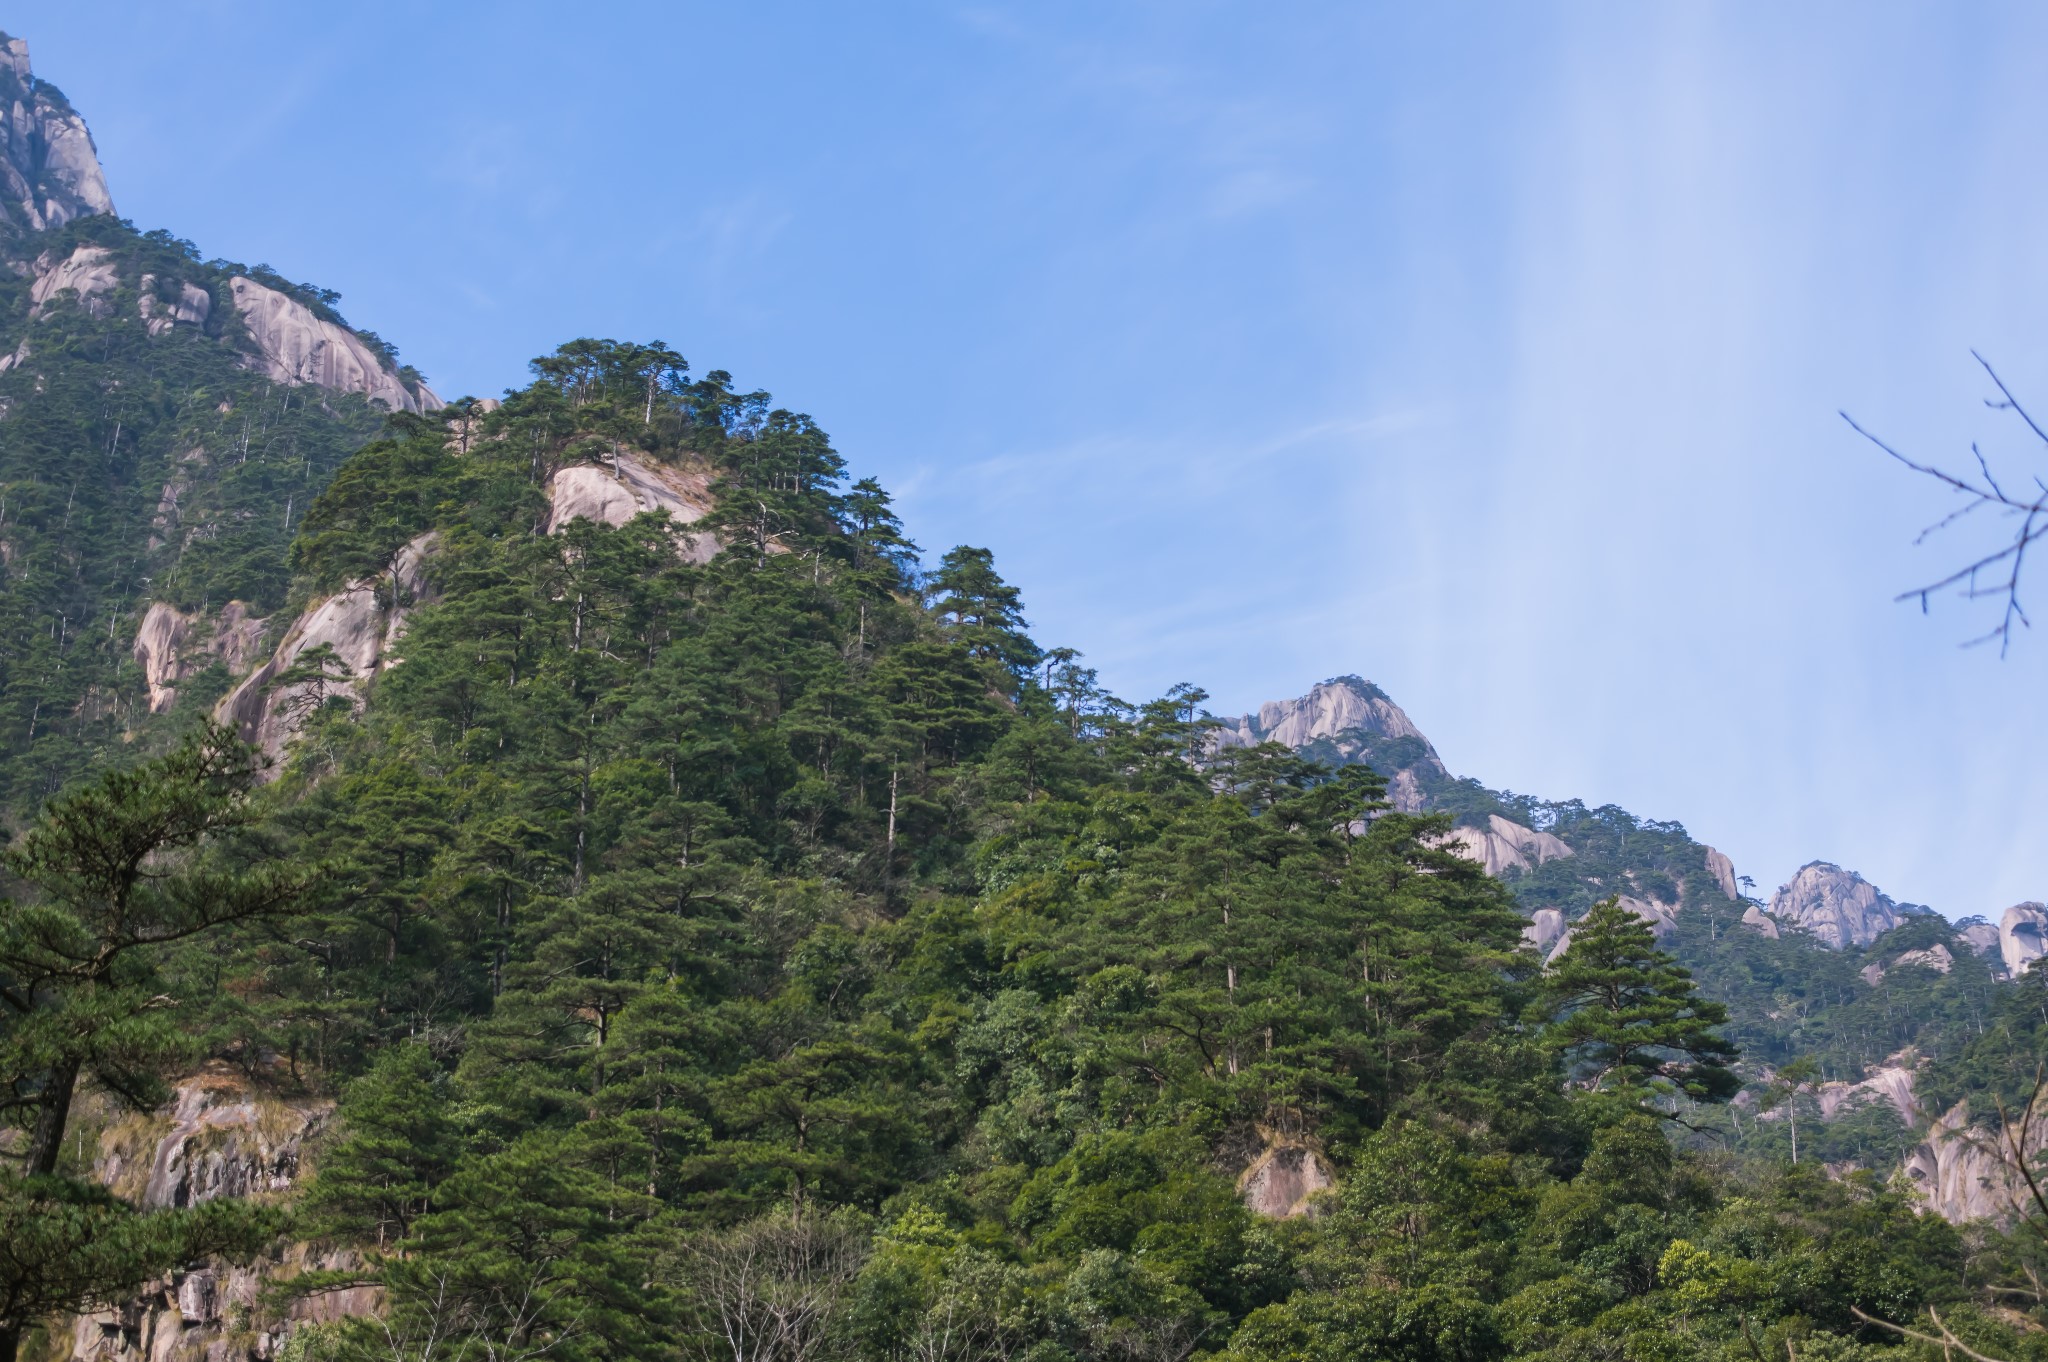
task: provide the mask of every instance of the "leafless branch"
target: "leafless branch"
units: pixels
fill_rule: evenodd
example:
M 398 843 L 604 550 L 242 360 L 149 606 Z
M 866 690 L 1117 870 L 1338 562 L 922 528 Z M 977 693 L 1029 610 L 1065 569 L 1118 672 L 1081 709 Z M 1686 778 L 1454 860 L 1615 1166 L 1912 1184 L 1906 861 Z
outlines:
M 1850 427 L 1894 460 L 1966 498 L 1966 504 L 1920 532 L 1916 544 L 1979 509 L 1990 508 L 2020 521 L 2010 542 L 1939 579 L 1899 594 L 1895 601 L 1918 600 L 1925 614 L 1930 595 L 1958 586 L 1963 599 L 2002 598 L 2004 603 L 1999 624 L 1983 635 L 1966 641 L 1964 647 L 1998 640 L 2002 657 L 2008 652 L 2015 626 L 2032 627 L 2021 600 L 2021 584 L 2028 551 L 2036 541 L 2048 535 L 2048 484 L 2035 477 L 2033 495 L 2008 492 L 1975 442 L 1970 448 L 1977 467 L 1974 477 L 1910 458 L 1841 412 Z M 1990 409 L 2013 412 L 2046 447 L 2048 435 L 1983 356 L 1972 352 L 2001 395 L 1985 402 Z
M 1901 1326 L 1871 1315 L 1852 1304 L 1851 1312 L 1864 1321 L 1907 1338 L 1941 1347 L 1946 1357 L 1951 1349 L 1961 1352 L 1976 1362 L 2006 1362 L 1972 1349 L 1953 1333 L 1931 1306 L 1928 1310 L 1931 1321 L 1940 1332 L 1938 1336 Z

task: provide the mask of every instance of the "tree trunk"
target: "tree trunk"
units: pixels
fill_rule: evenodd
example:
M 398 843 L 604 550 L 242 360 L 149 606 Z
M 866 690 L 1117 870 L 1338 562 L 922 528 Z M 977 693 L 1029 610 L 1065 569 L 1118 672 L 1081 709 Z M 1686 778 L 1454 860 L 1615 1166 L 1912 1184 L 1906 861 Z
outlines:
M 60 1063 L 52 1072 L 43 1094 L 26 1161 L 25 1172 L 32 1175 L 54 1173 L 80 1068 L 76 1059 Z M 0 1351 L 0 1358 L 7 1357 L 6 1353 Z
M 15 1323 L 0 1324 L 0 1362 L 14 1362 L 18 1355 L 21 1327 Z

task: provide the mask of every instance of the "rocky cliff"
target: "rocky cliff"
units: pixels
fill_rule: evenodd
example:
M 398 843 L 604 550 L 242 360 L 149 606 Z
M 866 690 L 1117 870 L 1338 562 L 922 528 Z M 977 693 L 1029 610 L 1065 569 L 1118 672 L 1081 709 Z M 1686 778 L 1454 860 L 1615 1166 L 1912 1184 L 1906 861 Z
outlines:
M 339 323 L 320 316 L 297 298 L 238 274 L 228 280 L 229 294 L 255 348 L 247 363 L 277 381 L 292 385 L 313 385 L 344 393 L 360 393 L 389 409 L 419 412 L 441 408 L 445 403 L 424 384 L 402 379 L 363 338 Z
M 1389 799 L 1403 812 L 1418 812 L 1426 802 L 1425 788 L 1448 775 L 1434 748 L 1410 718 L 1377 685 L 1349 674 L 1316 684 L 1306 695 L 1291 700 L 1267 702 L 1256 713 L 1221 720 L 1212 738 L 1219 747 L 1248 746 L 1274 741 L 1336 764 L 1357 761 L 1370 763 L 1389 779 Z
M 413 540 L 397 555 L 387 573 L 357 581 L 308 607 L 287 631 L 270 658 L 243 679 L 216 707 L 216 716 L 275 759 L 320 705 L 336 697 L 358 707 L 378 673 L 395 662 L 391 650 L 404 633 L 410 611 L 433 598 L 425 567 L 434 543 L 430 533 Z M 312 679 L 279 682 L 305 654 L 322 647 L 332 649 L 334 680 Z
M 1903 1171 L 1930 1209 L 1957 1223 L 1976 1220 L 2009 1221 L 2015 1213 L 2031 1209 L 2031 1198 L 2024 1178 L 2003 1144 L 2001 1131 L 1974 1124 L 1968 1103 L 1959 1103 L 1930 1124 L 1924 1141 L 1908 1156 Z M 2025 1153 L 2031 1161 L 2048 1142 L 2048 1130 L 2037 1124 Z
M 61 226 L 81 216 L 114 213 L 114 207 L 88 126 L 54 86 L 33 76 L 27 42 L 0 34 L 0 219 L 17 232 L 33 232 Z
M 332 1119 L 331 1102 L 270 1096 L 224 1065 L 214 1065 L 177 1086 L 169 1105 L 152 1115 L 119 1120 L 102 1134 L 95 1169 L 104 1186 L 148 1209 L 188 1207 L 218 1198 L 277 1198 L 293 1192 L 308 1171 L 308 1151 Z M 357 1261 L 347 1252 L 314 1253 L 301 1244 L 238 1268 L 204 1262 L 168 1275 L 121 1307 L 75 1318 L 58 1356 L 85 1362 L 267 1362 L 279 1356 L 298 1325 L 372 1311 L 379 1301 L 373 1288 L 346 1289 L 311 1297 L 281 1309 L 265 1299 L 265 1286 L 312 1269 L 349 1269 Z
M 645 512 L 664 511 L 678 524 L 692 524 L 708 514 L 713 504 L 710 472 L 701 468 L 682 468 L 656 461 L 631 450 L 622 450 L 601 464 L 579 464 L 557 470 L 549 482 L 550 509 L 543 530 L 553 534 L 578 518 L 616 527 Z M 718 539 L 708 531 L 680 537 L 677 549 L 688 561 L 707 562 L 719 549 Z
M 1901 917 L 1901 907 L 1859 875 L 1828 862 L 1814 860 L 1801 868 L 1789 883 L 1778 888 L 1767 909 L 1778 922 L 1800 928 L 1834 950 L 1866 945 L 1896 925 Z
M 1457 828 L 1445 837 L 1443 846 L 1482 866 L 1488 874 L 1499 877 L 1511 869 L 1527 870 L 1551 860 L 1573 855 L 1572 848 L 1550 833 L 1533 830 L 1494 813 L 1483 824 Z
M 2000 953 L 2008 972 L 2015 977 L 2026 972 L 2048 949 L 2048 906 L 2030 901 L 2013 905 L 2004 911 L 1998 929 Z

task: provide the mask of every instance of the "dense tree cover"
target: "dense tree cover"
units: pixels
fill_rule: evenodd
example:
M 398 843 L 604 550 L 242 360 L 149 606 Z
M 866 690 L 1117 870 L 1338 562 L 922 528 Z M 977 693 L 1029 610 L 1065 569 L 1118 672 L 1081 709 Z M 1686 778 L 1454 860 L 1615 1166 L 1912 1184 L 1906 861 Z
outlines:
M 296 1278 L 308 1293 L 368 1279 L 383 1287 L 384 1315 L 301 1331 L 295 1356 L 800 1359 L 1557 1358 L 1898 1358 L 1915 1351 L 1857 1316 L 1909 1321 L 1928 1306 L 2001 1358 L 2038 1353 L 2032 1318 L 1985 1304 L 2029 1260 L 2003 1239 L 1969 1244 L 1875 1179 L 1746 1159 L 1686 1134 L 1730 1089 L 1723 1013 L 1631 914 L 1597 905 L 1548 972 L 1524 949 L 1514 893 L 1438 845 L 1453 817 L 1392 812 L 1377 775 L 1269 746 L 1208 756 L 1198 689 L 1134 705 L 1106 695 L 1072 649 L 1042 649 L 986 550 L 957 547 L 925 576 L 883 489 L 848 472 L 816 423 L 660 347 L 585 340 L 536 363 L 536 381 L 493 411 L 395 420 L 314 502 L 292 550 L 298 598 L 386 570 L 403 546 L 432 534 L 428 581 L 391 667 L 316 697 L 264 806 L 278 864 L 317 868 L 318 901 L 145 953 L 185 1037 L 261 1082 L 340 1090 L 340 1120 L 295 1208 L 293 1234 L 361 1253 L 363 1266 Z M 719 508 L 688 529 L 658 516 L 540 533 L 553 472 L 630 453 L 712 477 Z M 1273 1219 L 1248 1206 L 1239 1179 L 1280 1154 L 1333 1180 L 1307 1216 Z M 696 565 L 676 545 L 709 528 L 725 551 Z M 28 884 L 18 901 L 39 911 L 63 896 Z
M 1811 1072 L 1779 1095 L 1772 1119 L 1750 1121 L 1738 1113 L 1708 1118 L 1714 1137 L 1765 1157 L 1789 1157 L 1793 1123 L 1806 1121 L 1808 1153 L 1831 1163 L 1888 1169 L 1919 1141 L 1918 1133 L 1883 1100 L 1861 1101 L 1818 1121 L 1822 1085 L 1859 1082 L 1875 1065 L 1923 1063 L 1930 1102 L 1955 1087 L 1951 1061 L 1983 1043 L 2005 991 L 1991 959 L 1962 938 L 1956 926 L 1932 912 L 1913 915 L 1864 948 L 1836 951 L 1795 930 L 1770 939 L 1740 920 L 1761 899 L 1724 895 L 1708 868 L 1705 848 L 1680 823 L 1641 818 L 1613 805 L 1595 806 L 1490 790 L 1471 779 L 1451 779 L 1420 760 L 1423 746 L 1415 739 L 1368 739 L 1342 747 L 1324 740 L 1306 751 L 1333 761 L 1366 762 L 1383 771 L 1411 768 L 1431 808 L 1474 827 L 1496 814 L 1560 837 L 1575 853 L 1528 869 L 1510 868 L 1503 879 L 1524 911 L 1555 907 L 1575 921 L 1606 897 L 1619 893 L 1679 907 L 1659 942 L 1694 974 L 1702 993 L 1727 1009 L 1719 1031 L 1746 1056 L 1740 1071 L 1755 1099 L 1769 1100 L 1779 1067 L 1804 1060 Z M 1902 954 L 1940 945 L 1950 953 L 1951 969 L 1894 964 Z M 2028 1074 L 2046 1049 L 2015 1050 Z
M 213 938 L 226 926 L 288 915 L 306 905 L 315 870 L 278 857 L 250 803 L 256 756 L 224 730 L 207 726 L 166 756 L 66 793 L 5 856 L 5 870 L 23 894 L 0 903 L 0 1106 L 20 1168 L 0 1170 L 0 1357 L 13 1358 L 22 1329 L 49 1312 L 117 1301 L 163 1271 L 215 1252 L 252 1251 L 275 1229 L 275 1216 L 238 1201 L 140 1215 L 86 1177 L 82 1145 L 65 1148 L 80 1087 L 144 1111 L 163 1100 L 165 1079 L 183 1072 L 203 1053 L 183 1027 L 164 953 L 177 944 Z
M 132 651 L 137 624 L 152 599 L 203 613 L 238 599 L 259 617 L 283 608 L 290 579 L 285 553 L 310 503 L 346 458 L 380 428 L 384 415 L 361 398 L 275 385 L 242 365 L 241 327 L 225 286 L 231 273 L 252 273 L 332 317 L 331 301 L 264 271 L 201 258 L 187 242 L 91 216 L 14 245 L 26 259 L 64 260 L 81 244 L 104 248 L 122 283 L 84 306 L 68 293 L 49 299 L 31 320 L 32 267 L 0 271 L 0 347 L 14 359 L 0 374 L 0 814 L 17 820 L 64 783 L 106 759 L 149 717 Z M 139 308 L 142 277 L 153 275 L 165 297 L 187 282 L 213 298 L 209 321 L 150 334 Z M 194 709 L 213 699 L 227 682 L 224 674 L 190 687 Z

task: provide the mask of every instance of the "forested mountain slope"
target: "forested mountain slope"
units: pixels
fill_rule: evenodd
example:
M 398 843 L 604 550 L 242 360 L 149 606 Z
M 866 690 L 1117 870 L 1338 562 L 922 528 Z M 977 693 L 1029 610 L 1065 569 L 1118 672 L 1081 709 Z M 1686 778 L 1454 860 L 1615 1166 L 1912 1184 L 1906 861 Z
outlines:
M 1905 914 L 1820 871 L 1779 921 L 1741 897 L 1732 865 L 1674 824 L 1497 792 L 1455 777 L 1391 698 L 1352 677 L 1218 728 L 1192 685 L 1135 704 L 1106 693 L 1078 653 L 1031 637 L 1021 592 L 974 546 L 923 555 L 874 480 L 855 477 L 814 420 L 658 344 L 571 341 L 499 401 L 441 402 L 375 338 L 343 328 L 328 295 L 92 214 L 18 237 L 0 372 L 0 790 L 18 830 L 0 862 L 0 1355 L 138 1360 L 473 1358 L 1186 1362 L 1190 1359 L 1933 1359 L 1886 1325 L 1940 1319 L 1982 1358 L 2048 1353 L 2038 1217 L 1956 1228 L 1879 1167 L 1912 1143 L 1875 1103 L 1815 1134 L 1816 1109 L 1902 1045 L 1939 1057 L 1911 1079 L 1929 1101 L 2025 1104 L 2041 998 L 1939 917 Z M 1795 902 L 1861 906 L 1840 951 L 1794 928 Z
M 1224 748 L 1268 739 L 1332 764 L 1364 763 L 1385 777 L 1402 808 L 1450 814 L 1456 826 L 1443 842 L 1500 879 L 1530 918 L 1525 939 L 1549 959 L 1569 944 L 1569 924 L 1609 894 L 1652 926 L 1661 944 L 1691 969 L 1703 992 L 1729 1008 L 1724 1032 L 1741 1045 L 1752 1087 L 1716 1133 L 1741 1148 L 1789 1153 L 1793 1125 L 1805 1113 L 1807 1154 L 1835 1164 L 1908 1169 L 1926 1184 L 1948 1183 L 1933 1201 L 1951 1215 L 1983 1215 L 1999 1201 L 1976 1186 L 1984 1170 L 1957 1142 L 1927 1135 L 1930 1121 L 1965 1129 L 1973 1118 L 1957 1105 L 1976 1096 L 1976 1121 L 1992 1117 L 1994 1088 L 2012 1103 L 2015 1074 L 2031 1073 L 2042 1052 L 2016 1024 L 2016 980 L 2042 955 L 2041 905 L 2014 904 L 1996 925 L 1975 918 L 1953 924 L 1926 907 L 1895 902 L 1855 873 L 1822 861 L 1808 864 L 1766 901 L 1745 894 L 1727 857 L 1692 838 L 1680 823 L 1641 819 L 1623 810 L 1493 791 L 1470 779 L 1454 778 L 1413 720 L 1378 686 L 1350 675 L 1325 681 L 1297 700 L 1269 703 L 1256 715 L 1221 721 Z M 1794 1091 L 1773 1093 L 1776 1071 L 1787 1064 L 1805 1076 Z M 2012 1058 L 1992 1085 L 1983 1059 L 2001 1046 Z M 1741 1114 L 1759 1101 L 1773 1106 L 1760 1122 Z
M 985 552 L 956 548 L 923 577 L 879 486 L 853 482 L 815 424 L 661 349 L 586 342 L 536 363 L 538 381 L 493 410 L 404 419 L 349 461 L 299 527 L 292 597 L 314 604 L 415 554 L 417 590 L 370 676 L 298 681 L 282 775 L 261 794 L 294 863 L 320 865 L 324 891 L 282 926 L 231 927 L 157 965 L 221 1072 L 180 1100 L 195 1116 L 144 1137 L 109 1125 L 100 1151 L 204 1148 L 205 1114 L 234 1095 L 345 1085 L 333 1137 L 279 1107 L 273 1123 L 315 1131 L 314 1176 L 294 1187 L 302 1288 L 379 1289 L 386 1325 L 252 1304 L 89 1317 L 71 1337 L 104 1349 L 231 1346 L 237 1328 L 352 1357 L 465 1329 L 574 1356 L 666 1356 L 748 1322 L 747 1290 L 814 1292 L 818 1346 L 885 1358 L 930 1349 L 1090 1357 L 1285 1356 L 1411 1348 L 1467 1356 L 1639 1346 L 1686 1281 L 1711 1279 L 1724 1240 L 1784 1272 L 1819 1255 L 1834 1276 L 1784 1291 L 1769 1328 L 1847 1338 L 1851 1305 L 1953 1297 L 1958 1241 L 1901 1193 L 1761 1167 L 1738 1182 L 1673 1150 L 1651 1113 L 1711 1105 L 1732 1091 L 1717 1018 L 1627 910 L 1595 911 L 1548 974 L 1520 947 L 1525 920 L 1505 885 L 1445 843 L 1452 820 L 1394 811 L 1365 767 L 1330 772 L 1272 743 L 1215 752 L 1192 690 L 1133 707 L 1104 694 L 1069 652 L 1045 657 Z M 700 517 L 556 515 L 563 491 L 635 476 L 708 491 Z M 1745 1240 L 1755 1203 L 1798 1210 L 1802 1228 L 1765 1246 Z M 1697 1311 L 1692 1347 L 1718 1351 L 1745 1326 L 1718 1306 Z M 1660 1018 L 1652 1050 L 1613 1030 L 1642 1007 Z M 1630 980 L 1610 1013 L 1593 978 Z M 245 1139 L 234 1166 L 270 1167 Z
M 114 750 L 183 686 L 214 694 L 259 646 L 265 621 L 288 605 L 287 548 L 309 506 L 345 458 L 381 427 L 388 409 L 439 404 L 377 341 L 345 330 L 325 295 L 255 268 L 202 259 L 189 244 L 102 216 L 80 216 L 55 230 L 15 234 L 0 257 L 0 561 L 0 806 L 18 815 Z

